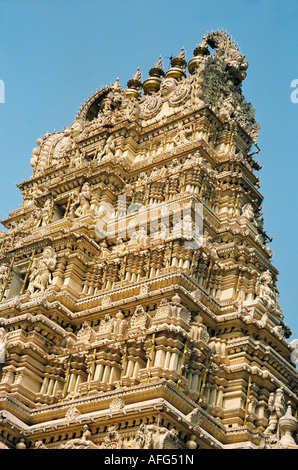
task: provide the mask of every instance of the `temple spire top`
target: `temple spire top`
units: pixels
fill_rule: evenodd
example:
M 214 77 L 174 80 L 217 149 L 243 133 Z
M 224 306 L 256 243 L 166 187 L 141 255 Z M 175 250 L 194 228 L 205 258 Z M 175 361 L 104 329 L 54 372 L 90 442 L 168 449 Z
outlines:
M 142 86 L 141 77 L 141 73 L 139 67 L 138 67 L 136 72 L 131 79 L 127 82 L 128 89 L 126 94 L 128 95 L 126 96 L 133 96 L 138 97 L 140 94 L 140 89 Z
M 143 89 L 146 94 L 153 92 L 157 92 L 159 89 L 161 81 L 161 77 L 165 76 L 164 75 L 162 60 L 161 56 L 159 56 L 159 58 L 154 67 L 149 70 L 149 75 L 150 77 L 145 80 L 143 84 Z
M 170 67 L 166 73 L 165 76 L 167 78 L 174 78 L 178 80 L 180 80 L 186 76 L 185 71 L 186 65 L 187 65 L 185 52 L 184 47 L 182 47 L 177 57 L 173 58 L 171 58 L 170 63 Z

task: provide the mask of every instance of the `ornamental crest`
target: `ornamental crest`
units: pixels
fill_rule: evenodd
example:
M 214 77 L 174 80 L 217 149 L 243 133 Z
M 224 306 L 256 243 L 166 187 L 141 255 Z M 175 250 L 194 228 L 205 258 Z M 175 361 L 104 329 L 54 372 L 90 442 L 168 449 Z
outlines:
M 144 119 L 149 119 L 155 116 L 159 111 L 162 105 L 162 101 L 159 95 L 148 95 L 145 99 L 141 106 L 141 110 L 140 117 Z
M 114 329 L 114 324 L 115 320 L 108 314 L 100 321 L 99 329 L 99 333 L 112 333 Z
M 137 306 L 133 315 L 131 319 L 131 327 L 134 327 L 145 328 L 148 326 L 149 322 L 149 315 L 145 312 L 144 308 L 140 305 L 138 306 Z
M 78 342 L 82 342 L 87 343 L 90 341 L 93 331 L 91 327 L 88 323 L 89 322 L 84 322 L 81 329 L 79 331 L 77 335 L 77 338 Z

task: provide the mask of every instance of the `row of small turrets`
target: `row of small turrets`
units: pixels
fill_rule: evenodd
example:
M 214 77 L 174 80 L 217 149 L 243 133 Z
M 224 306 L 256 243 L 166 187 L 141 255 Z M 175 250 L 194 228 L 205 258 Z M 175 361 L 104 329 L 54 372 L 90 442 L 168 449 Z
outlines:
M 181 49 L 177 57 L 170 58 L 170 65 L 168 70 L 164 73 L 161 55 L 156 64 L 149 71 L 149 76 L 142 84 L 141 79 L 141 73 L 139 67 L 133 77 L 127 83 L 128 88 L 127 93 L 129 95 L 138 95 L 142 87 L 146 95 L 158 91 L 163 78 L 174 78 L 178 81 L 186 77 L 186 66 L 192 75 L 200 65 L 204 57 L 205 56 L 210 54 L 204 39 L 201 44 L 196 47 L 193 54 L 193 58 L 187 64 L 185 51 L 183 47 Z

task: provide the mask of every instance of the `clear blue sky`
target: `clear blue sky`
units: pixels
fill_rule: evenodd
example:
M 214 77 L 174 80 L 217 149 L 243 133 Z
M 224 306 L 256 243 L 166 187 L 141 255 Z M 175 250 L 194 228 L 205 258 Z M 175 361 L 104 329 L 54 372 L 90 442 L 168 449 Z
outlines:
M 174 0 L 0 0 L 0 78 L 5 84 L 5 103 L 0 104 L 0 152 L 1 158 L 0 219 L 6 218 L 9 212 L 21 205 L 21 195 L 15 184 L 31 177 L 30 157 L 32 148 L 36 146 L 36 139 L 48 131 L 61 130 L 72 123 L 82 102 L 98 89 L 114 82 L 117 76 L 124 87 L 139 65 L 144 80 L 148 75 L 148 71 L 162 54 L 165 68 L 169 67 L 168 57 L 179 53 L 183 45 L 190 60 L 194 49 L 205 33 L 218 29 L 227 30 L 237 42 L 249 63 L 248 75 L 243 85 L 244 94 L 257 111 L 256 116 L 261 125 L 259 144 L 261 149 L 258 159 L 263 166 L 261 173 L 261 191 L 265 198 L 264 203 L 265 229 L 274 240 L 271 246 L 274 254 L 273 263 L 280 272 L 279 278 L 280 302 L 286 321 L 294 333 L 292 338 L 298 338 L 297 296 L 297 141 L 298 105 L 291 102 L 291 81 L 298 78 L 298 2 L 294 0 L 283 1 L 267 0 L 186 0 L 182 1 Z

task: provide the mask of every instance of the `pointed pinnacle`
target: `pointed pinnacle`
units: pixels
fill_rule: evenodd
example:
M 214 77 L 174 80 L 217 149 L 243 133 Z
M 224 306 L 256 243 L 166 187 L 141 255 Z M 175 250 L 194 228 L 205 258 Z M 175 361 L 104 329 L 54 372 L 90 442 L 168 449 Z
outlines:
M 141 81 L 141 73 L 139 68 L 138 66 L 137 71 L 133 77 L 133 80 L 140 81 Z
M 163 69 L 162 58 L 160 55 L 159 58 L 157 62 L 154 67 L 155 68 L 163 70 L 161 69 Z

